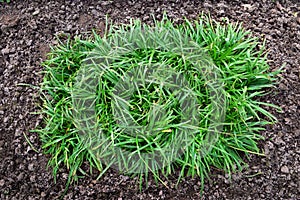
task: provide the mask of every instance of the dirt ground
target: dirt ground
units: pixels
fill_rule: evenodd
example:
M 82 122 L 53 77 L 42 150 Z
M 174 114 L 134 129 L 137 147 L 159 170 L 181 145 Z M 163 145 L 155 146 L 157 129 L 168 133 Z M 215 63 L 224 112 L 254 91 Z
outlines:
M 281 106 L 283 113 L 272 112 L 280 120 L 277 124 L 270 126 L 262 133 L 267 139 L 259 144 L 267 156 L 250 156 L 249 167 L 240 173 L 235 173 L 230 181 L 225 173 L 212 169 L 211 180 L 206 181 L 204 192 L 202 198 L 199 193 L 200 179 L 185 178 L 176 189 L 175 183 L 170 183 L 166 189 L 161 183 L 157 186 L 153 183 L 146 189 L 140 192 L 136 180 L 109 170 L 104 177 L 96 181 L 96 175 L 80 179 L 79 183 L 71 186 L 64 199 L 219 199 L 300 199 L 300 52 L 300 2 L 296 0 L 241 0 L 223 1 L 207 0 L 203 1 L 155 0 L 143 0 L 139 1 L 119 0 L 106 1 L 90 0 L 85 1 L 81 0 L 52 1 L 40 0 L 11 0 L 10 4 L 0 3 L 0 199 L 56 199 L 63 193 L 68 173 L 65 168 L 60 171 L 55 185 L 50 169 L 46 168 L 48 157 L 42 154 L 41 145 L 36 134 L 29 132 L 41 123 L 42 116 L 31 114 L 38 111 L 40 104 L 38 90 L 20 85 L 24 83 L 38 86 L 42 80 L 42 68 L 40 64 L 46 57 L 46 53 L 50 50 L 49 45 L 56 45 L 55 34 L 68 33 L 72 35 L 83 34 L 95 27 L 100 33 L 103 29 L 106 15 L 116 23 L 128 23 L 131 18 L 140 18 L 146 23 L 151 23 L 151 14 L 160 19 L 164 11 L 174 20 L 180 22 L 183 16 L 189 19 L 196 19 L 202 12 L 211 14 L 212 18 L 220 21 L 225 16 L 232 22 L 243 22 L 243 26 L 261 39 L 266 39 L 266 44 L 269 54 L 269 63 L 272 69 L 278 68 L 285 63 L 286 65 L 282 74 L 280 83 L 263 101 Z M 25 141 L 25 134 L 32 143 L 38 153 Z

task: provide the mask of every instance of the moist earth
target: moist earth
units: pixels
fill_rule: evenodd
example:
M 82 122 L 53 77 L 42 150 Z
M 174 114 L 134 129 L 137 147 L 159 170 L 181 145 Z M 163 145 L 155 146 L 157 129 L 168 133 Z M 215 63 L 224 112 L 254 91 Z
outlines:
M 152 15 L 161 20 L 164 10 L 169 17 L 177 23 L 182 22 L 184 17 L 188 19 L 195 19 L 202 13 L 210 14 L 212 18 L 218 21 L 228 18 L 230 22 L 243 22 L 243 26 L 266 43 L 269 61 L 272 71 L 286 64 L 281 74 L 279 84 L 271 90 L 269 95 L 263 98 L 264 102 L 276 104 L 282 108 L 282 114 L 273 109 L 266 108 L 278 118 L 278 124 L 267 126 L 267 130 L 260 133 L 267 139 L 259 143 L 266 156 L 250 156 L 247 168 L 232 175 L 231 179 L 221 171 L 212 168 L 210 179 L 206 180 L 203 195 L 200 194 L 200 178 L 185 178 L 176 188 L 176 179 L 171 176 L 166 188 L 163 184 L 156 185 L 153 180 L 148 187 L 140 191 L 137 180 L 110 170 L 103 177 L 97 181 L 97 174 L 86 177 L 70 187 L 63 199 L 219 199 L 300 199 L 300 75 L 300 4 L 298 0 L 267 0 L 197 1 L 161 0 L 121 1 L 76 0 L 57 1 L 35 0 L 31 1 L 11 0 L 11 3 L 0 3 L 0 199 L 57 199 L 64 192 L 68 171 L 64 168 L 59 172 L 55 183 L 51 172 L 51 168 L 47 168 L 48 156 L 42 154 L 41 144 L 36 133 L 29 131 L 42 124 L 42 116 L 34 113 L 39 111 L 41 104 L 37 87 L 29 87 L 25 84 L 39 86 L 43 78 L 41 62 L 46 59 L 46 55 L 50 50 L 49 46 L 57 44 L 56 36 L 61 37 L 69 33 L 73 37 L 79 34 L 88 36 L 93 28 L 101 34 L 105 27 L 106 14 L 114 24 L 129 23 L 130 19 L 140 19 L 145 23 L 152 24 Z M 30 141 L 31 145 L 27 142 L 26 138 Z

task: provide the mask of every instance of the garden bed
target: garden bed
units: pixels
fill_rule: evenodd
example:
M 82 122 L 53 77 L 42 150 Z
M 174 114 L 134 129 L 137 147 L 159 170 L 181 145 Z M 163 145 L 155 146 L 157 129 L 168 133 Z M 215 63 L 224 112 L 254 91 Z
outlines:
M 239 173 L 233 174 L 231 179 L 221 171 L 215 169 L 211 171 L 210 180 L 206 180 L 202 198 L 207 199 L 298 199 L 300 191 L 299 169 L 300 106 L 300 76 L 299 71 L 300 31 L 300 5 L 292 1 L 271 1 L 249 1 L 243 3 L 239 1 L 217 2 L 206 1 L 202 3 L 169 1 L 170 2 L 142 1 L 135 3 L 128 1 L 68 1 L 64 3 L 53 1 L 35 1 L 28 3 L 21 1 L 12 1 L 8 4 L 1 2 L 0 9 L 0 116 L 0 195 L 0 199 L 51 199 L 59 197 L 64 191 L 68 175 L 68 170 L 64 169 L 59 170 L 55 184 L 51 172 L 51 168 L 47 168 L 48 157 L 42 154 L 41 143 L 37 134 L 29 131 L 42 124 L 42 116 L 31 114 L 38 111 L 41 104 L 38 88 L 27 87 L 21 84 L 29 84 L 39 86 L 43 79 L 41 62 L 46 59 L 46 55 L 50 50 L 49 45 L 57 45 L 56 35 L 65 40 L 65 35 L 90 35 L 89 31 L 95 27 L 100 35 L 104 33 L 105 25 L 105 15 L 107 14 L 114 24 L 129 23 L 131 18 L 139 18 L 145 23 L 151 24 L 153 20 L 149 13 L 154 14 L 157 19 L 161 19 L 164 11 L 177 23 L 183 22 L 183 16 L 191 20 L 196 19 L 203 12 L 211 15 L 212 19 L 222 22 L 225 16 L 231 22 L 243 22 L 244 27 L 262 40 L 266 38 L 266 47 L 269 53 L 268 57 L 271 70 L 275 70 L 286 64 L 281 74 L 280 83 L 266 96 L 260 100 L 282 107 L 283 113 L 278 113 L 275 109 L 265 108 L 279 119 L 277 124 L 268 126 L 266 131 L 260 133 L 267 139 L 260 142 L 259 147 L 265 152 L 266 156 L 251 155 L 248 168 Z M 97 174 L 81 179 L 76 185 L 71 185 L 66 194 L 65 199 L 187 199 L 199 199 L 201 182 L 199 178 L 186 178 L 176 187 L 176 176 L 166 187 L 160 183 L 156 185 L 153 180 L 148 187 L 140 192 L 137 179 L 118 174 L 115 170 L 108 170 L 100 180 L 96 181 Z M 87 162 L 84 167 L 88 168 Z

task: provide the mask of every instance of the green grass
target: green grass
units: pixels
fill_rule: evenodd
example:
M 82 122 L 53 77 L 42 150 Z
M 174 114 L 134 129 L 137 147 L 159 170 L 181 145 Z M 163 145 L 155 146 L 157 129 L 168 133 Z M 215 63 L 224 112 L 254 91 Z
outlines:
M 139 21 L 132 21 L 130 25 L 110 26 L 103 38 L 94 33 L 90 39 L 84 40 L 79 38 L 71 39 L 52 48 L 49 58 L 43 63 L 45 76 L 41 89 L 43 103 L 42 110 L 44 117 L 44 126 L 35 130 L 40 136 L 45 154 L 51 154 L 49 164 L 52 168 L 55 177 L 61 167 L 66 166 L 69 171 L 68 185 L 82 176 L 90 174 L 93 168 L 98 169 L 100 178 L 107 169 L 117 163 L 122 172 L 139 176 L 141 181 L 146 181 L 151 173 L 156 180 L 161 180 L 162 176 L 167 178 L 169 174 L 178 175 L 178 182 L 183 177 L 190 176 L 199 176 L 203 184 L 212 167 L 218 168 L 229 174 L 244 167 L 246 163 L 242 158 L 251 154 L 263 155 L 257 145 L 258 141 L 264 139 L 259 132 L 264 130 L 264 126 L 275 122 L 276 118 L 262 107 L 278 107 L 258 100 L 258 98 L 267 94 L 268 88 L 273 87 L 279 71 L 270 72 L 263 44 L 242 28 L 241 24 L 231 24 L 223 26 L 208 17 L 203 16 L 193 22 L 186 20 L 182 25 L 174 25 L 166 17 L 161 21 L 156 21 L 153 29 Z M 155 41 L 163 41 L 166 34 L 177 35 L 178 41 L 193 41 L 194 48 L 201 48 L 214 62 L 219 75 L 219 80 L 222 84 L 226 113 L 216 141 L 212 145 L 209 152 L 203 155 L 203 149 L 209 136 L 209 126 L 212 122 L 212 113 L 215 106 L 210 96 L 211 92 L 209 88 L 210 80 L 205 79 L 187 58 L 177 53 L 179 48 L 166 50 L 163 45 L 159 48 L 140 48 L 120 54 L 107 54 L 111 48 L 110 44 L 118 42 L 125 43 L 129 41 L 123 38 L 128 33 L 140 33 L 148 31 Z M 116 107 L 121 106 L 117 104 L 118 94 L 114 93 L 114 88 L 121 79 L 128 71 L 137 69 L 141 66 L 154 65 L 161 63 L 170 67 L 184 78 L 192 89 L 193 100 L 199 105 L 197 112 L 199 119 L 198 124 L 190 129 L 193 134 L 189 136 L 188 146 L 181 148 L 174 147 L 174 151 L 163 151 L 164 147 L 172 146 L 178 138 L 185 139 L 181 132 L 185 125 L 181 124 L 186 110 L 180 106 L 180 102 L 185 101 L 185 97 L 176 98 L 174 91 L 161 87 L 168 82 L 163 80 L 161 84 L 148 81 L 144 87 L 136 87 L 129 96 L 126 92 L 121 94 L 124 98 L 121 102 L 130 108 L 124 117 L 116 120 Z M 83 90 L 89 88 L 89 82 L 80 83 L 81 67 L 91 59 L 109 62 L 108 66 L 99 65 L 89 62 L 91 67 L 98 73 L 96 96 Z M 87 111 L 84 105 L 89 105 L 90 100 L 94 100 L 96 120 L 83 126 L 78 123 L 78 116 Z M 101 130 L 103 134 L 93 134 L 82 136 L 82 132 L 93 128 Z M 90 171 L 84 171 L 81 166 L 86 160 L 90 166 Z M 146 130 L 137 128 L 151 126 L 155 133 L 150 134 Z M 156 156 L 160 156 L 163 169 L 157 170 L 159 164 L 156 160 Z M 83 98 L 74 104 L 74 86 L 76 90 L 75 94 Z M 152 152 L 148 158 L 140 156 L 146 152 Z M 141 36 L 139 40 L 141 47 L 146 40 Z M 151 117 L 160 123 L 149 124 Z M 131 134 L 136 130 L 143 130 L 137 135 Z M 152 108 L 160 108 L 156 113 Z M 175 173 L 179 167 L 180 174 Z M 117 121 L 122 120 L 121 126 Z M 97 141 L 104 141 L 102 145 Z

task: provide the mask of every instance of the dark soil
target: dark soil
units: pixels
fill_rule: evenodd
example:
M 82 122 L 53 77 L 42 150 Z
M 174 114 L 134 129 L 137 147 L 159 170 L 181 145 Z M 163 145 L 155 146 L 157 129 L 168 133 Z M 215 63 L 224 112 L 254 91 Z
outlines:
M 46 168 L 48 157 L 42 154 L 41 145 L 36 134 L 29 132 L 41 123 L 41 116 L 31 114 L 38 111 L 40 104 L 38 90 L 20 85 L 21 83 L 30 84 L 38 86 L 42 80 L 42 68 L 40 64 L 49 50 L 49 45 L 56 44 L 55 34 L 67 33 L 73 36 L 87 32 L 94 28 L 101 32 L 104 26 L 106 13 L 116 23 L 128 23 L 131 18 L 139 18 L 147 23 L 151 23 L 151 14 L 160 19 L 165 10 L 171 19 L 180 22 L 184 16 L 194 20 L 201 12 L 210 13 L 213 19 L 220 20 L 225 16 L 232 22 L 243 22 L 245 27 L 262 39 L 266 38 L 266 45 L 269 52 L 269 63 L 272 69 L 276 69 L 286 62 L 280 84 L 263 100 L 281 106 L 284 113 L 271 112 L 278 117 L 279 121 L 276 125 L 269 126 L 262 134 L 267 138 L 260 145 L 265 152 L 266 157 L 252 155 L 249 162 L 249 167 L 242 172 L 234 174 L 231 180 L 224 173 L 212 169 L 211 180 L 206 181 L 204 192 L 202 198 L 199 193 L 200 179 L 187 178 L 176 188 L 175 183 L 168 183 L 168 189 L 161 184 L 157 186 L 153 183 L 146 189 L 140 192 L 136 180 L 112 171 L 107 172 L 105 176 L 98 181 L 93 176 L 82 179 L 76 185 L 72 185 L 66 194 L 65 199 L 300 199 L 300 67 L 300 4 L 298 0 L 291 1 L 265 0 L 245 0 L 221 1 L 207 0 L 203 2 L 170 0 L 117 1 L 82 0 L 56 1 L 36 0 L 30 1 L 12 0 L 10 4 L 0 3 L 0 199 L 56 199 L 63 193 L 68 173 L 64 168 L 58 175 L 56 185 L 50 170 Z M 25 134 L 39 153 L 38 153 L 25 141 Z

